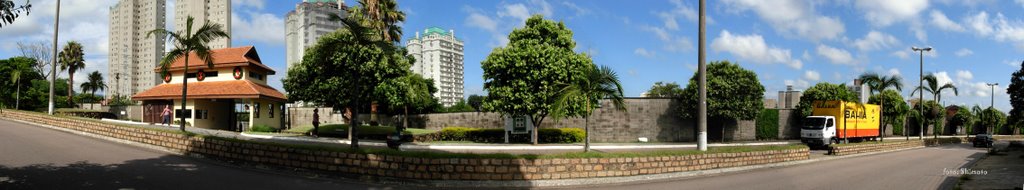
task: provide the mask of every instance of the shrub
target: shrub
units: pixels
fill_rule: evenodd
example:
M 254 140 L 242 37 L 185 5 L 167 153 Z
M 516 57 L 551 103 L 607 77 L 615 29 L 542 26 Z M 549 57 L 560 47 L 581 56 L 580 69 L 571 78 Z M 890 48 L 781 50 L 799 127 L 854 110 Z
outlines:
M 774 109 L 764 109 L 757 118 L 756 123 L 756 137 L 758 140 L 771 139 L 777 139 L 778 135 L 778 127 L 779 111 Z
M 250 128 L 249 131 L 254 132 L 277 132 L 278 130 L 269 126 L 265 125 L 257 125 Z
M 435 135 L 433 140 L 438 141 L 468 141 L 486 143 L 495 143 L 504 142 L 504 129 L 488 129 L 457 127 L 448 127 L 443 129 Z M 539 130 L 538 139 L 541 143 L 569 143 L 582 142 L 584 138 L 584 130 L 576 128 L 543 128 Z M 527 135 L 512 135 L 509 140 L 512 142 L 528 142 L 531 136 Z

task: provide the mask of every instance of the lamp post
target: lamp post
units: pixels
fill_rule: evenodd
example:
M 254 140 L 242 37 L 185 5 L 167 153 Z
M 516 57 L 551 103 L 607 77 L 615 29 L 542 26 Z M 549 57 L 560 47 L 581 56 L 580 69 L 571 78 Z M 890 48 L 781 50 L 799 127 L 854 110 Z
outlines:
M 990 108 L 993 109 L 994 109 L 994 86 L 998 85 L 998 83 L 986 83 L 990 88 L 990 98 L 991 96 L 990 104 Z M 991 130 L 986 129 L 986 133 L 991 135 L 992 134 Z M 981 112 L 984 113 L 984 112 L 985 111 Z M 994 127 L 993 128 L 994 130 Z
M 57 59 L 58 55 L 57 52 L 58 36 L 59 22 L 60 4 L 60 0 L 57 0 L 56 7 L 54 28 L 53 41 L 53 49 L 51 71 L 50 70 L 51 79 L 49 83 L 49 89 L 48 112 L 49 116 L 54 114 L 54 83 L 56 79 L 56 71 Z M 72 86 L 68 88 L 73 88 Z
M 919 87 L 922 88 L 920 93 L 919 94 L 919 101 L 918 103 L 920 107 L 921 120 L 922 120 L 919 125 L 919 139 L 923 139 L 924 120 L 924 111 L 923 88 L 923 53 L 926 51 L 930 51 L 933 49 L 930 47 L 920 48 L 916 47 L 912 47 L 912 50 L 920 52 L 920 59 L 919 66 L 920 64 L 919 70 L 920 68 L 919 79 Z
M 697 116 L 698 124 L 698 149 L 701 151 L 707 151 L 707 116 L 706 93 L 707 92 L 706 85 L 706 75 L 705 52 L 705 32 L 706 28 L 705 23 L 705 0 L 700 0 L 699 5 L 699 45 L 698 62 L 699 88 L 698 117 Z

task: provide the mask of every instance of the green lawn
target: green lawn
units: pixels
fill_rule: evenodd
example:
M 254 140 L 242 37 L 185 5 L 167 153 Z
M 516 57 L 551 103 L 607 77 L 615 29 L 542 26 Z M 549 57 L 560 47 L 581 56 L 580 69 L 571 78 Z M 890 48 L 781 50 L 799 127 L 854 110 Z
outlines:
M 347 136 L 348 124 L 327 124 L 319 127 L 318 133 L 319 135 L 334 136 Z M 366 135 L 385 135 L 393 133 L 395 131 L 395 127 L 389 126 L 364 126 L 359 127 L 359 133 Z M 312 125 L 304 125 L 281 131 L 284 133 L 290 133 L 305 134 L 312 131 Z M 418 129 L 412 128 L 408 128 L 402 133 L 413 135 L 422 135 L 437 132 L 436 130 Z

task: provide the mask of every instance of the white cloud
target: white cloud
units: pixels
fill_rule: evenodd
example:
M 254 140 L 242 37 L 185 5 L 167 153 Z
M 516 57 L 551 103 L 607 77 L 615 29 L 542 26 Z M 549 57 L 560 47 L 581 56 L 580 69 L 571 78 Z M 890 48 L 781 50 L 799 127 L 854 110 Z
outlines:
M 809 70 L 804 72 L 803 78 L 810 81 L 816 81 L 820 80 L 821 77 L 819 72 L 813 70 Z
M 471 27 L 475 27 L 486 30 L 490 32 L 494 32 L 497 31 L 497 27 L 498 25 L 497 21 L 491 18 L 475 12 L 469 14 L 471 15 L 467 17 L 465 23 Z
M 522 4 L 516 3 L 518 4 L 513 4 L 505 5 L 498 11 L 497 15 L 500 17 L 510 17 L 515 18 L 520 20 L 520 22 L 524 22 L 526 20 L 530 17 L 530 14 L 528 10 L 524 4 Z
M 825 45 L 819 45 L 817 48 L 817 55 L 824 57 L 834 64 L 849 65 L 855 64 L 854 60 L 852 56 L 848 51 L 832 47 Z
M 825 39 L 835 39 L 840 37 L 845 31 L 844 25 L 838 18 L 823 16 L 813 11 L 813 4 L 796 0 L 776 0 L 772 1 L 752 0 L 728 0 L 724 2 L 735 11 L 742 11 L 751 10 L 760 16 L 763 20 L 767 21 L 779 32 L 794 38 L 808 39 L 815 41 Z
M 564 3 L 563 1 L 563 5 L 576 12 L 576 15 L 574 15 L 578 17 L 583 16 L 589 14 L 591 11 L 582 7 L 579 6 L 574 3 L 569 1 L 565 1 Z
M 900 41 L 892 35 L 887 34 L 877 31 L 873 30 L 860 39 L 854 40 L 853 45 L 855 47 L 861 51 L 867 51 L 888 48 L 899 45 Z
M 762 36 L 755 34 L 743 36 L 744 35 L 732 35 L 728 30 L 723 30 L 718 38 L 714 39 L 711 44 L 711 48 L 716 52 L 725 51 L 738 57 L 738 58 L 752 61 L 756 63 L 767 64 L 776 63 L 783 64 L 799 70 L 802 66 L 802 62 L 791 57 L 790 50 L 767 45 Z
M 892 52 L 890 55 L 897 57 L 901 59 L 908 59 L 909 57 L 909 53 L 906 51 L 902 50 L 899 50 Z
M 667 44 L 665 46 L 665 50 L 672 52 L 685 52 L 690 51 L 694 49 L 694 45 L 692 43 L 688 38 L 682 37 L 677 37 L 677 38 L 671 41 Z
M 973 75 L 972 72 L 965 70 L 958 70 L 957 73 L 957 80 L 966 81 L 972 80 L 973 79 Z
M 670 30 L 677 30 L 679 29 L 677 21 L 677 18 L 681 17 L 688 20 L 692 22 L 697 22 L 699 18 L 698 12 L 693 8 L 685 4 L 680 0 L 673 0 L 669 2 L 671 2 L 675 8 L 667 12 L 659 12 L 655 14 L 664 22 L 664 27 Z
M 804 50 L 802 55 L 802 59 L 805 61 L 810 61 L 814 59 L 812 57 L 807 50 Z
M 987 12 L 981 12 L 975 15 L 965 18 L 965 22 L 968 26 L 968 28 L 972 30 L 976 33 L 982 36 L 987 36 L 993 32 L 993 28 L 989 21 Z
M 263 9 L 265 6 L 265 1 L 263 0 L 232 0 L 232 2 L 231 2 L 233 6 L 246 7 L 251 7 L 256 9 L 259 10 Z M 172 11 L 167 11 L 170 12 L 174 12 Z
M 643 48 L 637 48 L 634 50 L 634 54 L 642 56 L 647 58 L 651 58 L 655 56 L 655 54 L 653 51 L 649 51 Z
M 891 68 L 887 71 L 888 75 L 893 76 L 901 76 L 901 73 L 899 69 L 895 68 Z
M 232 41 L 244 40 L 248 40 L 276 45 L 284 45 L 285 41 L 284 36 L 284 23 L 283 18 L 272 14 L 266 13 L 248 12 L 249 19 L 242 18 L 237 13 L 232 13 Z
M 529 0 L 530 4 L 533 6 L 536 11 L 533 11 L 534 14 L 541 14 L 547 17 L 551 17 L 554 16 L 554 10 L 550 4 L 545 0 Z
M 962 49 L 957 50 L 954 54 L 959 57 L 962 57 L 972 55 L 974 52 L 971 50 L 964 48 L 960 48 Z
M 808 81 L 802 79 L 798 79 L 796 80 L 784 80 L 784 84 L 788 86 L 790 86 L 790 85 L 794 87 L 794 89 L 805 89 L 809 88 L 810 84 Z
M 858 0 L 856 3 L 856 7 L 865 12 L 865 17 L 872 25 L 881 27 L 888 26 L 896 22 L 906 20 L 915 19 L 918 13 L 925 10 L 929 5 L 928 0 L 902 0 L 898 1 L 884 0 Z
M 1024 7 L 1024 0 L 1015 0 L 1016 3 L 1019 4 L 1023 7 Z
M 933 10 L 930 14 L 932 19 L 931 23 L 937 27 L 944 30 L 951 31 L 961 32 L 965 30 L 961 25 L 951 20 L 944 14 L 941 11 L 937 10 Z
M 644 26 L 640 29 L 645 30 L 651 32 L 661 40 L 664 41 L 670 41 L 671 39 L 671 35 L 664 29 L 659 27 L 645 26 Z

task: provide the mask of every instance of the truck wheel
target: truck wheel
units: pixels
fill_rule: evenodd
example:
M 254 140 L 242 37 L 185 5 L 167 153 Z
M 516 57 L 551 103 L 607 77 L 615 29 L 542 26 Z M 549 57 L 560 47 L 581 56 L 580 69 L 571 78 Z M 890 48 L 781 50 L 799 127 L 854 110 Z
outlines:
M 830 144 L 839 144 L 839 140 L 836 138 L 832 138 Z

